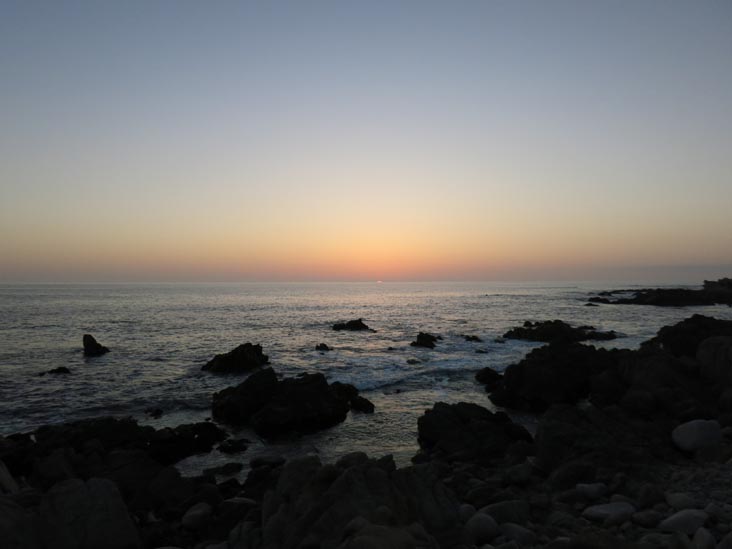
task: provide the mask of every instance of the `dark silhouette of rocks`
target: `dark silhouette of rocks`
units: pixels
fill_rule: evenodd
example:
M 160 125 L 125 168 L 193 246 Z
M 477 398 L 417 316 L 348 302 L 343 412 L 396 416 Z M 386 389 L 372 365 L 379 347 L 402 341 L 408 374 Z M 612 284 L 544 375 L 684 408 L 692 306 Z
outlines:
M 549 343 L 559 341 L 572 342 L 576 342 L 588 340 L 610 340 L 614 339 L 618 336 L 614 331 L 604 332 L 596 330 L 593 326 L 587 326 L 573 327 L 566 323 L 560 320 L 553 320 L 549 321 L 540 321 L 536 322 L 526 321 L 522 327 L 513 328 L 501 336 L 506 339 L 517 339 Z
M 236 425 L 250 425 L 260 436 L 271 437 L 292 432 L 299 433 L 307 433 L 330 427 L 343 421 L 351 408 L 362 410 L 367 409 L 366 400 L 359 396 L 357 390 L 351 385 L 336 383 L 329 385 L 322 374 L 302 374 L 298 377 L 279 380 L 271 367 L 253 374 L 238 386 L 226 389 L 213 395 L 213 416 L 217 420 Z
M 201 370 L 217 373 L 240 373 L 247 372 L 269 363 L 269 359 L 267 355 L 263 354 L 261 345 L 254 345 L 250 343 L 245 343 L 226 353 L 215 355 L 213 359 L 203 366 Z
M 421 347 L 433 349 L 436 345 L 437 341 L 442 339 L 441 336 L 437 336 L 427 333 L 419 332 L 415 341 L 411 342 L 410 345 L 414 347 Z
M 448 462 L 457 461 L 489 461 L 494 458 L 501 457 L 509 451 L 510 446 L 517 442 L 532 443 L 532 438 L 526 429 L 512 422 L 504 412 L 493 413 L 482 407 L 471 403 L 446 404 L 439 402 L 418 419 L 418 440 L 423 454 Z M 419 462 L 424 456 L 416 458 Z
M 484 385 L 485 385 L 486 391 L 490 391 L 497 387 L 500 383 L 502 379 L 502 375 L 493 369 L 489 367 L 485 367 L 477 372 L 475 376 L 476 381 Z
M 92 335 L 88 334 L 84 334 L 83 339 L 84 355 L 89 357 L 93 357 L 102 355 L 110 351 L 108 348 L 98 343 Z
M 333 325 L 332 329 L 338 331 L 367 331 L 376 332 L 365 324 L 361 318 L 352 320 L 345 322 L 337 323 Z
M 587 301 L 591 303 L 612 304 L 629 304 L 677 307 L 690 306 L 702 306 L 718 304 L 732 305 L 732 284 L 729 278 L 723 278 L 716 281 L 704 281 L 703 289 L 675 288 L 666 288 L 623 290 L 616 290 L 601 292 Z M 633 294 L 629 297 L 614 297 L 620 294 L 628 294 Z
M 684 356 L 695 357 L 701 341 L 716 336 L 732 336 L 732 321 L 722 320 L 696 314 L 691 317 L 671 326 L 662 327 L 656 336 L 643 345 L 647 347 L 656 346 L 668 351 L 675 356 Z
M 474 335 L 465 335 L 463 336 L 466 342 L 475 342 L 480 343 L 484 341 L 479 337 Z
M 326 352 L 330 351 L 331 349 L 327 344 L 323 343 L 318 343 L 315 348 L 317 351 Z
M 51 374 L 56 375 L 60 374 L 65 375 L 65 374 L 69 374 L 72 372 L 67 368 L 62 366 L 50 370 L 46 372 L 42 372 L 37 375 L 42 376 L 43 376 L 47 374 Z
M 221 452 L 227 454 L 238 453 L 246 451 L 251 443 L 251 441 L 247 439 L 242 438 L 240 439 L 228 439 L 219 444 L 218 449 Z

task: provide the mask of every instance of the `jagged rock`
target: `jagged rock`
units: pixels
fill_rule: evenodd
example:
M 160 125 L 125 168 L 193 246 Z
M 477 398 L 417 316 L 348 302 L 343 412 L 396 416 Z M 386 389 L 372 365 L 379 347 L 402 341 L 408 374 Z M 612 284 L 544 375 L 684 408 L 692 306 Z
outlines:
M 139 549 L 142 545 L 137 530 L 115 484 L 107 479 L 92 478 L 86 482 L 78 479 L 70 479 L 57 484 L 42 496 L 40 508 L 40 533 L 47 546 L 62 549 L 96 549 L 103 547 L 110 549 Z
M 364 413 L 373 413 L 375 409 L 374 404 L 364 397 L 358 395 L 350 400 L 350 405 L 352 410 Z
M 201 369 L 205 371 L 210 371 L 216 373 L 238 373 L 247 372 L 269 363 L 268 356 L 263 354 L 261 345 L 254 345 L 250 343 L 245 343 L 226 353 L 216 355 L 206 364 Z
M 98 343 L 92 335 L 88 334 L 84 334 L 83 339 L 84 355 L 90 357 L 99 356 L 109 352 L 108 348 Z
M 323 343 L 318 343 L 315 348 L 317 351 L 326 352 L 331 350 L 331 349 L 327 344 Z
M 614 339 L 618 336 L 614 331 L 604 332 L 596 330 L 593 326 L 587 326 L 573 327 L 566 323 L 560 320 L 553 320 L 549 321 L 542 321 L 536 322 L 526 321 L 522 327 L 513 328 L 504 334 L 502 338 L 509 339 L 516 339 L 549 343 L 552 342 L 563 342 L 568 343 L 589 340 L 610 340 Z
M 375 331 L 365 324 L 361 318 L 358 319 L 334 324 L 332 328 L 337 331 Z
M 674 444 L 681 450 L 688 452 L 693 452 L 702 448 L 718 445 L 722 442 L 722 434 L 719 422 L 715 420 L 709 420 L 697 419 L 681 424 L 673 430 L 671 435 Z
M 532 443 L 532 437 L 523 427 L 512 422 L 506 414 L 501 412 L 493 413 L 484 408 L 472 403 L 460 403 L 454 404 L 436 403 L 431 410 L 427 410 L 418 420 L 418 440 L 423 453 L 428 456 L 447 461 L 477 461 L 484 462 L 503 456 L 514 443 Z
M 437 341 L 443 339 L 439 336 L 437 336 L 427 333 L 419 332 L 415 341 L 411 342 L 410 345 L 414 347 L 421 347 L 433 349 Z
M 732 320 L 720 320 L 710 317 L 696 314 L 674 325 L 661 328 L 656 336 L 644 344 L 644 346 L 656 346 L 666 350 L 676 356 L 684 356 L 695 357 L 701 343 L 708 338 L 716 336 L 732 336 Z
M 553 343 L 533 350 L 519 363 L 509 366 L 503 374 L 501 381 L 490 394 L 490 398 L 497 406 L 522 409 L 541 413 L 554 403 L 574 403 L 590 394 L 590 378 L 614 366 L 617 362 L 619 353 L 577 343 Z
M 700 374 L 702 378 L 710 382 L 726 386 L 732 385 L 732 336 L 718 336 L 705 339 L 698 345 L 696 356 L 700 366 Z

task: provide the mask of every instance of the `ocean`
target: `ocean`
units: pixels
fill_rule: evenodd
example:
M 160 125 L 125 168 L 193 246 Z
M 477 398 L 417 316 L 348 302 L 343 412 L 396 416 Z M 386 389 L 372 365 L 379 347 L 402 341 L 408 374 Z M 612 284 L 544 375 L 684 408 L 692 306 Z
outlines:
M 322 372 L 327 378 L 354 384 L 377 407 L 374 415 L 352 414 L 340 425 L 308 436 L 265 442 L 248 429 L 232 432 L 253 441 L 243 458 L 275 453 L 288 457 L 317 452 L 325 463 L 357 449 L 376 456 L 392 453 L 399 464 L 406 464 L 417 449 L 417 418 L 436 402 L 470 401 L 494 409 L 482 387 L 473 380 L 474 372 L 488 365 L 500 372 L 539 344 L 517 341 L 496 341 L 506 330 L 527 320 L 559 319 L 622 333 L 622 339 L 599 343 L 604 346 L 635 348 L 664 326 L 698 313 L 732 320 L 731 306 L 672 308 L 626 305 L 585 307 L 587 296 L 604 289 L 642 287 L 634 284 L 372 283 L 49 285 L 0 285 L 0 435 L 29 431 L 41 425 L 103 415 L 130 416 L 158 428 L 208 419 L 212 393 L 242 381 L 246 376 L 223 376 L 201 371 L 201 366 L 214 356 L 246 342 L 261 343 L 276 372 L 289 376 L 302 372 Z M 216 451 L 204 456 L 193 456 L 178 465 L 184 474 L 197 474 L 203 468 L 232 460 Z M 91 333 L 112 351 L 100 357 L 84 358 L 81 343 L 83 333 Z M 361 317 L 376 333 L 332 331 L 332 323 Z M 435 350 L 410 347 L 419 330 L 442 335 Z M 37 375 L 60 365 L 71 369 L 71 375 Z M 149 419 L 144 411 L 154 406 L 166 412 L 160 419 Z M 334 349 L 323 354 L 314 349 L 322 341 Z M 465 342 L 464 334 L 480 336 L 484 343 Z M 531 429 L 534 419 L 528 415 L 516 418 Z

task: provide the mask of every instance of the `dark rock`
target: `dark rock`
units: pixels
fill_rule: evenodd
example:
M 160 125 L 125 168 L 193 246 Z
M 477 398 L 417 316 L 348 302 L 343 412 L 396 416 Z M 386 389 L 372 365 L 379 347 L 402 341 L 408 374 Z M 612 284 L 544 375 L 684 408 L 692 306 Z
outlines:
M 196 454 L 210 451 L 214 445 L 227 437 L 226 433 L 214 424 L 209 422 L 198 422 L 200 423 L 180 425 L 174 428 L 166 428 L 156 431 L 149 437 L 147 450 L 152 457 L 164 465 L 175 463 L 186 457 Z
M 218 446 L 218 450 L 223 453 L 230 454 L 243 452 L 247 450 L 251 442 L 247 439 L 227 439 Z
M 524 428 L 512 422 L 504 412 L 493 413 L 482 407 L 471 403 L 460 403 L 454 404 L 436 403 L 431 410 L 427 410 L 418 420 L 418 440 L 423 453 L 429 457 L 449 462 L 458 461 L 487 463 L 506 454 L 510 446 L 521 441 L 531 442 L 532 438 Z
M 601 293 L 604 297 L 594 297 L 589 299 L 590 303 L 627 304 L 679 307 L 688 306 L 701 306 L 719 304 L 732 304 L 732 290 L 730 290 L 729 278 L 724 278 L 717 281 L 704 281 L 703 289 L 677 288 L 660 288 L 650 289 L 616 290 Z M 614 300 L 608 299 L 618 294 L 631 294 L 630 297 L 618 297 Z
M 229 387 L 213 395 L 212 413 L 215 420 L 237 425 L 244 425 L 248 423 L 252 415 L 263 407 L 274 395 L 279 382 L 272 368 L 267 368 L 254 373 L 243 382 L 235 387 Z
M 43 372 L 38 374 L 39 376 L 43 376 L 47 374 L 70 374 L 71 372 L 68 368 L 61 366 L 63 367 L 58 367 L 50 370 L 46 372 Z
M 417 337 L 415 341 L 410 343 L 411 346 L 418 347 L 423 347 L 433 349 L 435 345 L 438 340 L 443 339 L 439 336 L 435 336 L 431 334 L 420 332 Z
M 615 339 L 618 335 L 613 331 L 605 332 L 597 331 L 593 326 L 587 326 L 573 327 L 566 323 L 560 320 L 551 320 L 553 321 L 533 322 L 528 321 L 524 323 L 523 327 L 517 327 L 510 330 L 502 336 L 507 339 L 517 339 L 549 343 L 552 342 L 578 342 L 588 340 L 610 340 Z
M 367 399 L 361 396 L 357 396 L 350 400 L 350 405 L 352 410 L 365 413 L 373 413 L 375 409 L 374 405 Z
M 337 323 L 332 326 L 333 330 L 340 331 L 344 330 L 349 331 L 374 331 L 364 323 L 362 319 L 358 319 L 345 322 Z
M 203 470 L 204 475 L 217 475 L 228 476 L 233 475 L 241 471 L 243 467 L 243 464 L 239 462 L 231 462 L 218 466 L 206 469 Z
M 577 343 L 554 343 L 532 350 L 520 363 L 507 367 L 500 382 L 490 395 L 491 400 L 497 405 L 512 408 L 518 408 L 541 413 L 554 403 L 574 403 L 590 394 L 590 378 L 615 365 L 618 359 L 618 352 L 599 349 Z
M 315 348 L 317 351 L 326 352 L 332 350 L 327 344 L 323 343 L 318 343 Z
M 227 353 L 215 355 L 215 357 L 202 367 L 202 370 L 218 373 L 236 373 L 247 372 L 269 363 L 268 356 L 263 354 L 261 345 L 253 345 L 249 342 L 239 346 Z
M 702 341 L 715 336 L 732 336 L 732 320 L 720 320 L 710 317 L 696 314 L 674 325 L 661 328 L 656 336 L 644 344 L 644 346 L 656 346 L 668 351 L 675 356 L 684 356 L 695 357 Z
M 99 356 L 109 352 L 108 348 L 98 343 L 94 337 L 89 334 L 83 335 L 83 339 L 84 355 L 90 357 Z
M 422 362 L 418 359 L 411 358 L 406 360 L 407 364 L 412 365 L 420 364 Z
M 44 495 L 41 502 L 39 531 L 47 547 L 77 549 L 94 549 L 102 547 L 113 549 L 136 549 L 142 546 L 140 537 L 116 486 L 110 480 L 93 478 L 86 482 L 78 479 L 67 480 L 56 485 Z
M 466 342 L 475 342 L 480 343 L 484 341 L 479 337 L 474 335 L 465 335 L 463 336 Z
M 485 367 L 477 372 L 475 376 L 476 381 L 480 383 L 485 385 L 485 388 L 488 392 L 496 388 L 501 381 L 502 375 L 490 367 Z
M 699 363 L 701 377 L 706 381 L 728 387 L 732 385 L 732 336 L 717 336 L 705 339 L 698 345 L 696 356 Z
M 157 419 L 161 417 L 164 413 L 162 409 L 160 408 L 146 408 L 145 413 L 154 419 Z

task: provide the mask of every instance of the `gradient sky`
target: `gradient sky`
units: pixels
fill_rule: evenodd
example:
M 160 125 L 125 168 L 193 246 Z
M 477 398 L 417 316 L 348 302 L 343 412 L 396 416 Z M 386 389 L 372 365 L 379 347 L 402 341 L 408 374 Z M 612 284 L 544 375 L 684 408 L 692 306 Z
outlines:
M 0 281 L 327 280 L 514 280 L 651 278 L 692 280 L 732 273 L 732 5 L 731 1 L 419 2 L 46 2 L 0 1 Z

